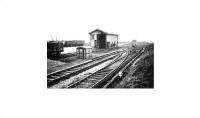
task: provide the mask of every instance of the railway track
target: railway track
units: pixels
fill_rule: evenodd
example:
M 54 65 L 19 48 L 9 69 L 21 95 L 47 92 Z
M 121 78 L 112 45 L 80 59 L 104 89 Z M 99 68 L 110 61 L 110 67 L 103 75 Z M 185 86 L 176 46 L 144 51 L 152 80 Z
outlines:
M 114 59 L 111 63 L 106 66 L 98 71 L 97 71 L 90 75 L 71 84 L 70 85 L 69 84 L 67 88 L 91 88 L 95 87 L 95 85 L 108 75 L 114 70 L 113 67 L 114 63 L 116 68 L 122 61 L 126 59 L 126 56 L 123 56 L 122 54 L 120 55 Z
M 115 69 L 120 71 L 117 72 L 122 71 L 120 72 L 124 73 L 124 71 L 132 65 L 133 62 L 134 64 L 134 60 L 135 61 L 143 54 L 144 50 L 145 49 L 141 49 L 137 54 L 133 56 L 128 59 L 127 60 L 126 62 L 121 64 L 118 68 L 119 69 Z M 113 76 L 106 84 L 101 87 L 104 88 L 113 88 L 115 83 L 118 81 L 117 77 L 118 79 L 118 74 L 114 73 L 116 74 L 113 74 Z
M 67 88 L 105 88 L 109 86 L 113 81 L 114 83 L 115 78 L 113 80 L 113 77 L 116 77 L 116 76 L 120 70 L 121 70 L 128 67 L 128 65 L 134 61 L 135 61 L 135 59 L 139 57 L 143 52 L 141 49 L 139 52 L 138 52 L 134 55 L 121 57 L 119 56 L 111 63 L 105 67 L 96 72 L 92 74 L 87 77 L 84 78 L 69 85 Z M 112 68 L 111 66 L 117 62 L 120 61 L 122 62 L 116 65 L 116 68 Z
M 47 69 L 48 75 L 52 74 L 59 71 L 62 70 L 76 66 L 79 66 L 87 64 L 92 62 L 95 61 L 102 59 L 111 55 L 113 55 L 123 51 L 124 50 L 119 49 L 121 50 L 119 50 L 109 53 L 103 55 L 93 58 L 90 60 L 80 64 L 75 65 L 65 68 L 67 64 L 59 65 L 51 67 Z M 58 71 L 55 71 L 55 69 L 58 70 Z
M 109 55 L 106 55 L 106 58 L 104 55 L 104 59 L 102 56 L 101 59 L 95 59 L 90 62 L 86 63 L 84 63 L 74 66 L 64 69 L 51 73 L 47 75 L 47 87 L 50 87 L 60 82 L 61 81 L 62 81 L 69 78 L 70 77 L 78 74 L 93 67 L 98 65 L 111 59 L 115 58 L 115 57 L 120 55 L 120 54 L 124 52 L 115 52 L 113 55 L 113 53 Z

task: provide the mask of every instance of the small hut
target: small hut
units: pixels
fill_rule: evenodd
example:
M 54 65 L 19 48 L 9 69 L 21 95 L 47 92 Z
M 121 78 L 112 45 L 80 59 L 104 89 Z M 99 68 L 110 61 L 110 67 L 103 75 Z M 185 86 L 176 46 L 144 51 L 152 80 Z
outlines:
M 83 59 L 88 59 L 92 58 L 92 47 L 88 46 L 80 46 L 82 47 L 77 47 L 76 49 L 76 53 L 78 57 L 78 58 Z

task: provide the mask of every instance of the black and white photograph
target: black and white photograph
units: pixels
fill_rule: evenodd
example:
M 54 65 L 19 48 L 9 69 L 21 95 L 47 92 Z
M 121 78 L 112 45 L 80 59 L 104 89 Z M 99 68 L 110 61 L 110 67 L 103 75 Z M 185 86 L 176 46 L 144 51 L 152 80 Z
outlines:
M 97 28 L 92 31 L 88 33 L 89 42 L 85 42 L 85 40 L 69 40 L 59 39 L 51 37 L 51 40 L 47 41 L 47 87 L 50 88 L 154 88 L 154 43 L 152 42 L 132 40 L 125 42 L 120 38 L 120 34 L 114 33 L 109 33 Z
M 199 110 L 200 108 L 200 97 L 199 93 L 200 87 L 200 77 L 199 73 L 200 61 L 200 0 L 0 0 L 0 97 L 0 118 L 152 118 L 200 118 Z

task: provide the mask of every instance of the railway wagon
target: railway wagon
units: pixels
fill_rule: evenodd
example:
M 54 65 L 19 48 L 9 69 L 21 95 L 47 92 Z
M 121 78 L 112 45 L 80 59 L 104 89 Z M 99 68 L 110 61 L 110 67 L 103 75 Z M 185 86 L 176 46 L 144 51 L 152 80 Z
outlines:
M 81 46 L 84 46 L 85 42 L 84 40 L 72 40 L 70 41 L 65 41 L 65 42 L 64 46 L 67 47 Z
M 64 46 L 62 42 L 58 41 L 48 41 L 47 44 L 47 57 L 50 58 L 54 58 L 60 56 L 61 52 L 65 51 L 64 50 Z

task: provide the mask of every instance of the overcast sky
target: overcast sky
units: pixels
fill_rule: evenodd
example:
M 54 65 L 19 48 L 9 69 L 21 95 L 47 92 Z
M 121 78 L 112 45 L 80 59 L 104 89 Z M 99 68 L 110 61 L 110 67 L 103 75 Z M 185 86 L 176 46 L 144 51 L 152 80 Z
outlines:
M 191 24 L 196 22 L 198 26 L 199 18 L 197 18 L 199 7 L 194 1 L 189 1 L 183 0 L 179 1 L 171 0 L 31 0 L 33 1 L 25 0 L 1 0 L 1 6 L 0 10 L 2 18 L 3 18 L 1 22 L 4 27 L 4 31 L 8 30 L 9 33 L 11 29 L 14 33 L 14 34 L 19 35 L 18 31 L 21 31 L 21 34 L 29 36 L 35 34 L 35 37 L 42 37 L 39 35 L 44 35 L 46 40 L 51 40 L 51 34 L 54 39 L 65 40 L 84 40 L 89 41 L 89 32 L 97 28 L 104 30 L 107 32 L 116 33 L 120 34 L 120 41 L 128 41 L 132 40 L 147 41 L 155 41 L 155 39 L 164 38 L 174 35 L 174 32 L 183 34 L 190 33 Z M 27 33 L 22 33 L 24 30 Z M 10 34 L 6 34 L 5 38 L 6 36 Z
M 44 9 L 43 14 L 49 26 L 48 25 L 49 30 L 49 34 L 53 34 L 53 37 L 57 37 L 66 40 L 76 39 L 81 40 L 89 40 L 89 36 L 88 33 L 94 29 L 99 28 L 108 32 L 120 34 L 120 41 L 127 41 L 132 40 L 137 38 L 140 40 L 151 40 L 149 38 L 152 32 L 153 31 L 149 32 L 154 25 L 159 11 L 156 10 L 160 7 L 159 2 L 138 1 L 110 0 L 98 0 L 100 1 L 92 0 L 72 0 L 67 2 L 65 1 L 60 1 L 48 2 Z

